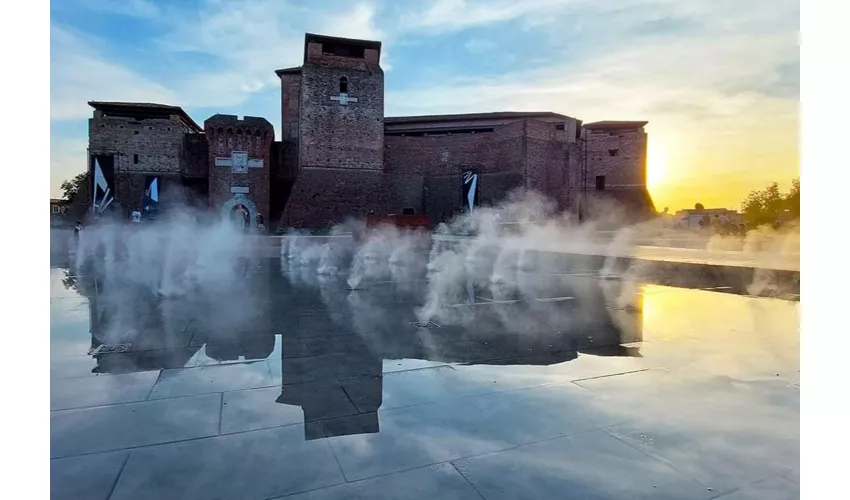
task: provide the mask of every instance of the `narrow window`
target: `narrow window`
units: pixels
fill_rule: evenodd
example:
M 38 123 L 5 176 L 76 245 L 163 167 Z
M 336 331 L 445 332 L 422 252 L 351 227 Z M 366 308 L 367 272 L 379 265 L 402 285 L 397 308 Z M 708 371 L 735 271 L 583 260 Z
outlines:
M 339 81 L 339 92 L 342 94 L 347 94 L 348 92 L 348 78 L 346 77 L 341 77 Z
M 133 164 L 138 164 L 138 160 L 139 160 L 138 154 L 134 154 L 133 157 Z
M 605 190 L 605 176 L 603 175 L 601 176 L 596 176 L 596 190 L 599 191 Z

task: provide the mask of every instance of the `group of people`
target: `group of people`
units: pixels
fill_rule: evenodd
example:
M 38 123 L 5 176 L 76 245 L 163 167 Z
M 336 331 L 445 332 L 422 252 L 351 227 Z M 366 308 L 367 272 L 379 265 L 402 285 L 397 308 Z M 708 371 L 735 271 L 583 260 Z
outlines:
M 733 235 L 746 235 L 748 229 L 746 223 L 738 223 L 730 221 L 726 215 L 721 215 L 715 214 L 713 218 L 706 216 L 700 219 L 699 222 L 700 229 L 709 229 L 714 233 L 722 236 Z
M 251 227 L 251 221 L 249 212 L 247 209 L 240 207 L 234 211 L 241 213 L 238 215 L 234 213 L 234 218 L 238 218 L 241 214 L 242 226 L 245 231 L 250 231 Z M 255 220 L 256 228 L 261 231 L 265 230 L 264 218 L 263 218 L 262 214 L 258 213 L 255 216 Z

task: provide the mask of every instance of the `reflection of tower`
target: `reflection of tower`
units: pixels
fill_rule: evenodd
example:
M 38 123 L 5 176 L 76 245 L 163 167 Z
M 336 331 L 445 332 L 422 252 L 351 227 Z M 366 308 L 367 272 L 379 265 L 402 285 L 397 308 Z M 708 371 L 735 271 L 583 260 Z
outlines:
M 360 340 L 359 336 L 346 336 L 338 341 L 346 347 L 339 349 L 333 349 L 337 339 L 322 337 L 316 338 L 317 345 L 331 346 L 322 354 L 308 358 L 305 365 L 305 358 L 290 358 L 281 353 L 281 393 L 276 402 L 282 404 L 301 406 L 305 424 L 305 439 L 309 440 L 338 435 L 377 433 L 380 429 L 378 411 L 382 403 L 382 355 L 365 345 L 351 346 Z M 337 397 L 354 402 L 359 412 L 356 425 L 324 426 L 324 432 L 317 432 L 316 427 L 307 424 L 328 418 L 328 408 Z
M 380 432 L 378 409 L 382 404 L 383 359 L 419 359 L 449 363 L 479 364 L 505 366 L 545 366 L 568 362 L 583 354 L 602 356 L 640 356 L 638 349 L 627 345 L 642 340 L 639 290 L 619 281 L 600 281 L 597 277 L 540 275 L 535 273 L 520 273 L 528 276 L 498 288 L 472 284 L 476 304 L 455 305 L 452 310 L 464 309 L 470 312 L 460 322 L 444 321 L 436 315 L 443 328 L 432 330 L 417 328 L 407 323 L 416 319 L 415 308 L 421 305 L 422 296 L 402 294 L 396 286 L 383 283 L 355 291 L 347 291 L 342 280 L 321 281 L 321 294 L 312 286 L 288 290 L 299 302 L 321 300 L 328 311 L 333 310 L 350 320 L 356 334 L 337 337 L 321 336 L 323 327 L 343 327 L 327 314 L 303 315 L 289 321 L 291 335 L 320 346 L 307 357 L 281 357 L 282 387 L 277 403 L 301 406 L 306 423 L 322 420 L 323 426 L 305 425 L 305 439 L 315 439 L 332 436 Z M 475 339 L 496 347 L 492 359 L 469 361 L 463 352 L 444 347 L 459 340 L 469 340 L 473 330 Z M 336 420 L 328 416 L 329 401 L 338 394 L 354 402 L 360 414 Z M 453 285 L 466 290 L 468 283 L 463 278 Z M 487 294 L 497 302 L 487 303 Z

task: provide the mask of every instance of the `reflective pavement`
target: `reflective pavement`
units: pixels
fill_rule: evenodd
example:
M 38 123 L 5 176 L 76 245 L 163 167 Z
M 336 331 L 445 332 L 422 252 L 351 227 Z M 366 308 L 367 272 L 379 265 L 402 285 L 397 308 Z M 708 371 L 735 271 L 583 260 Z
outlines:
M 314 270 L 284 269 L 279 259 L 254 260 L 243 281 L 228 290 L 194 292 L 166 299 L 137 284 L 102 279 L 62 267 L 51 269 L 51 486 L 53 498 L 318 499 L 488 499 L 547 498 L 782 499 L 799 497 L 799 304 L 795 302 L 602 279 L 590 273 L 557 276 L 518 273 L 510 286 L 459 281 L 437 290 L 422 279 L 364 282 L 352 291 L 343 279 L 318 276 Z M 431 324 L 420 324 L 419 310 L 427 303 Z

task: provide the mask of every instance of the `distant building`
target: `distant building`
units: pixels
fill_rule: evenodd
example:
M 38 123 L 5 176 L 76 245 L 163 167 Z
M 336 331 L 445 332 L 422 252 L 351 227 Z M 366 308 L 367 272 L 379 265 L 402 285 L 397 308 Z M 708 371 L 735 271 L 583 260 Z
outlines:
M 722 220 L 726 220 L 731 223 L 735 224 L 739 224 L 743 223 L 743 216 L 735 210 L 723 208 L 715 208 L 711 209 L 704 209 L 700 210 L 694 209 L 686 209 L 677 211 L 674 216 L 674 220 L 677 226 L 688 228 L 700 228 L 699 221 L 707 219 L 709 223 L 717 217 Z
M 380 65 L 381 42 L 306 34 L 302 66 L 277 70 L 281 83 L 281 141 L 276 141 L 272 124 L 266 118 L 215 114 L 199 125 L 178 105 L 90 101 L 95 113 L 89 121 L 89 206 L 98 211 L 110 210 L 129 213 L 137 207 L 167 207 L 189 203 L 231 218 L 247 210 L 252 222 L 260 212 L 269 227 L 323 227 L 358 215 L 399 213 L 425 214 L 435 223 L 479 205 L 496 204 L 515 188 L 534 190 L 551 198 L 559 209 L 591 215 L 608 213 L 612 205 L 622 205 L 625 213 L 640 219 L 656 213 L 646 187 L 646 121 L 606 121 L 584 124 L 578 119 L 552 112 L 503 112 L 423 116 L 384 117 L 384 73 Z

